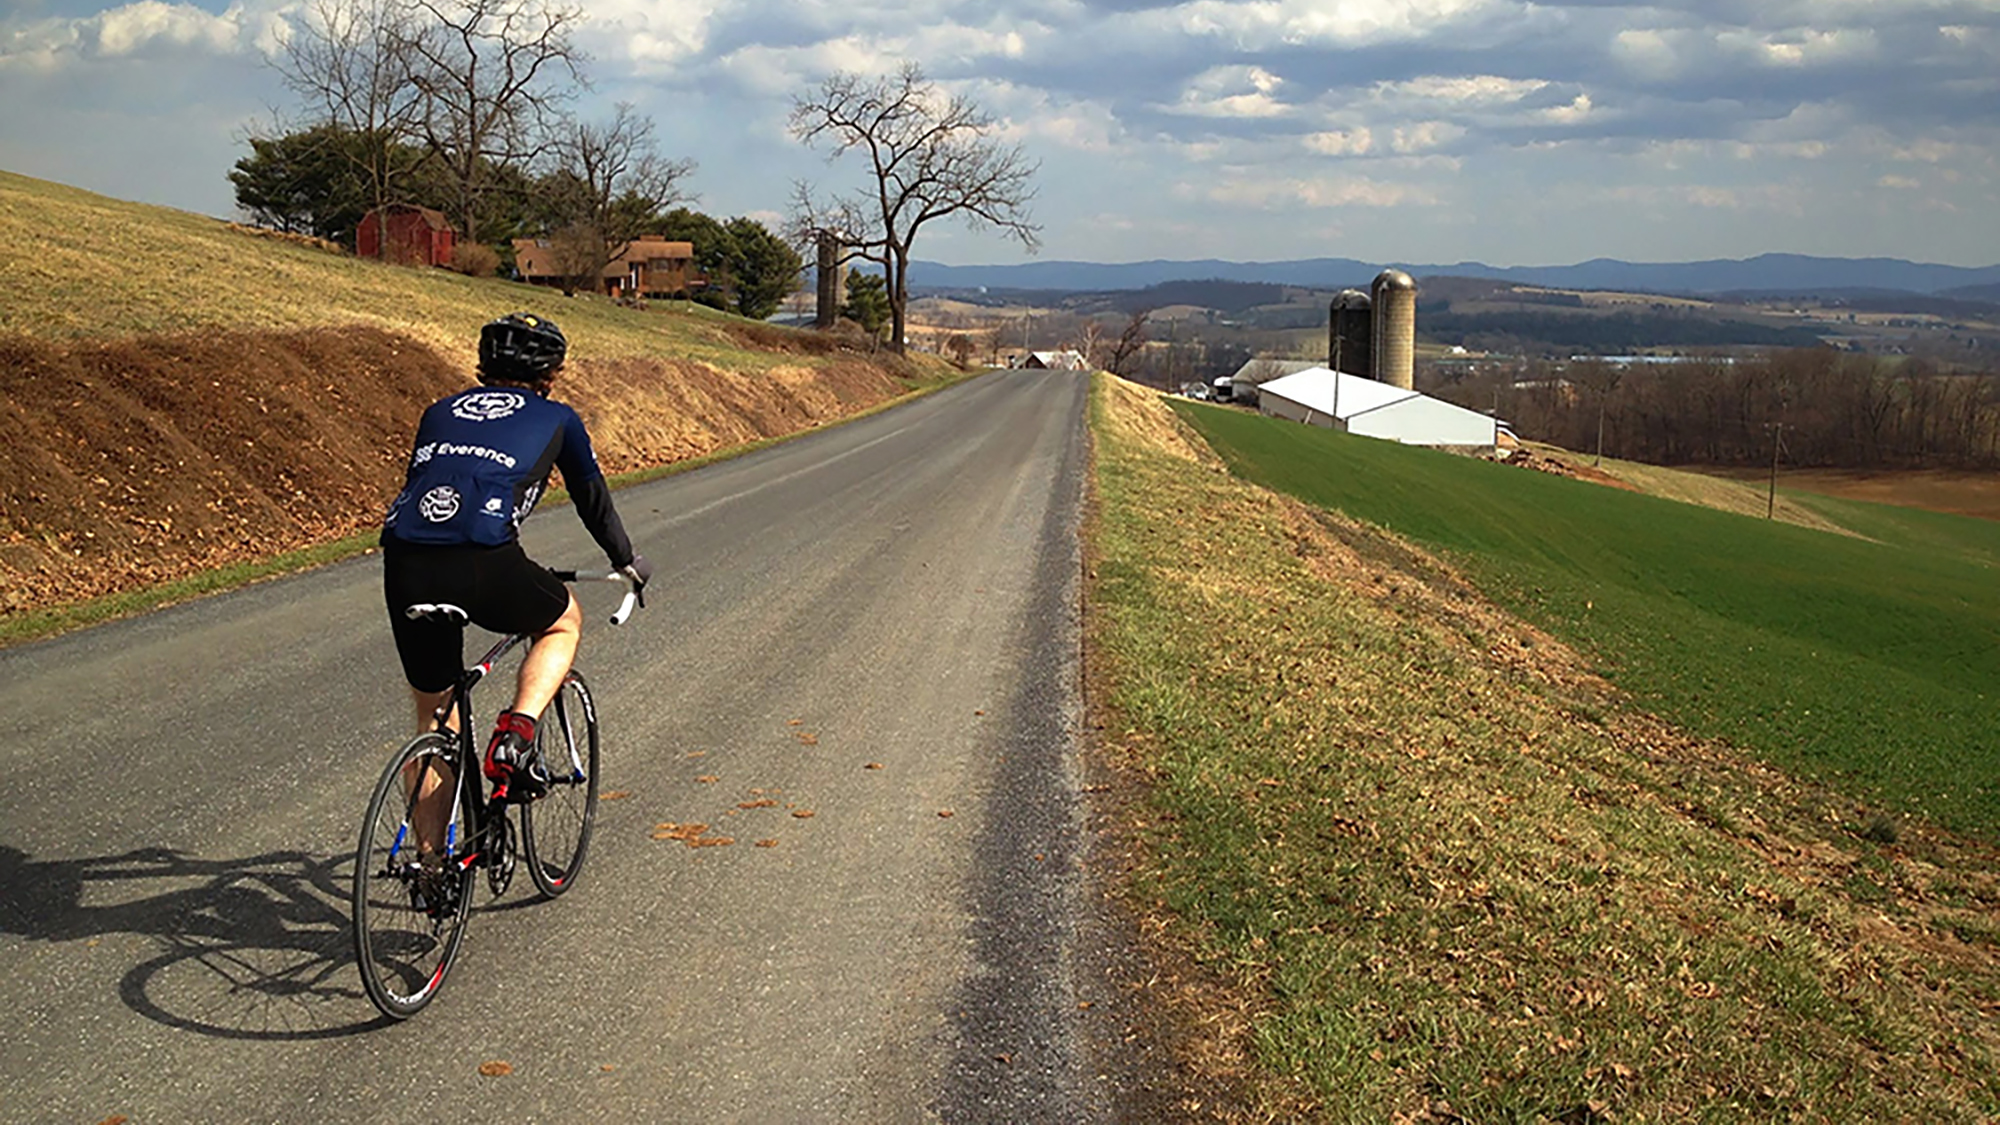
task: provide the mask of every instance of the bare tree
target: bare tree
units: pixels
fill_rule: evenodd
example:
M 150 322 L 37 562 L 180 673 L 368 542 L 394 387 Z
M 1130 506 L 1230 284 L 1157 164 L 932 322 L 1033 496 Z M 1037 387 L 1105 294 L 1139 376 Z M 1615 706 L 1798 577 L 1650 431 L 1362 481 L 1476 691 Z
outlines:
M 1135 313 L 1122 331 L 1118 340 L 1112 345 L 1106 368 L 1113 374 L 1124 376 L 1128 374 L 1128 366 L 1145 345 L 1148 333 L 1149 310 Z
M 410 8 L 395 0 L 310 0 L 273 63 L 287 86 L 304 100 L 309 125 L 318 129 L 359 178 L 372 211 L 402 200 L 399 185 L 417 169 L 402 143 L 415 129 L 425 103 L 422 93 L 411 80 L 420 42 L 428 32 Z M 388 239 L 379 242 L 386 253 Z
M 555 148 L 556 167 L 545 179 L 545 214 L 566 294 L 581 286 L 594 286 L 605 267 L 624 256 L 632 240 L 650 231 L 666 208 L 690 198 L 679 186 L 696 166 L 690 160 L 664 160 L 656 150 L 653 119 L 636 114 L 629 103 L 620 103 L 611 121 L 596 124 L 568 121 Z
M 810 94 L 795 99 L 790 121 L 793 136 L 808 145 L 829 141 L 832 160 L 858 149 L 867 156 L 873 190 L 817 203 L 808 184 L 797 185 L 793 237 L 803 243 L 819 233 L 833 234 L 855 256 L 880 263 L 885 269 L 891 314 L 891 348 L 904 352 L 910 249 L 921 227 L 935 219 L 958 218 L 975 229 L 996 228 L 1034 251 L 1038 229 L 1027 215 L 1037 166 L 1027 161 L 1019 146 L 1006 146 L 990 136 L 996 121 L 963 95 L 945 95 L 911 62 L 894 75 L 870 80 L 851 73 L 835 73 Z
M 1102 327 L 1094 317 L 1084 320 L 1078 328 L 1074 338 L 1073 348 L 1082 357 L 1085 369 L 1095 371 L 1098 367 L 1097 357 L 1103 346 Z
M 570 36 L 583 17 L 581 8 L 557 6 L 546 0 L 414 0 L 411 11 L 431 26 L 414 40 L 412 82 L 424 98 L 417 131 L 447 171 L 464 238 L 480 241 L 481 203 L 492 187 L 489 172 L 494 165 L 524 166 L 559 143 L 563 107 L 585 81 L 582 68 L 587 58 Z

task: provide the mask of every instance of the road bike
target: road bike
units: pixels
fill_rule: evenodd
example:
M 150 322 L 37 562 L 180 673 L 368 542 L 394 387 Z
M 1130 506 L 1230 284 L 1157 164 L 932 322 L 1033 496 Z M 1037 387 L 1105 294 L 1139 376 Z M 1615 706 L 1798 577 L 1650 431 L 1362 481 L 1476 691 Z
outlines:
M 366 993 L 384 1015 L 399 1020 L 415 1015 L 435 998 L 457 956 L 467 927 L 480 871 L 495 899 L 507 891 L 521 859 L 541 896 L 555 899 L 573 886 L 589 849 L 598 797 L 600 745 L 597 712 L 584 678 L 572 668 L 537 726 L 536 747 L 526 767 L 547 792 L 531 800 L 489 799 L 483 784 L 471 691 L 506 655 L 532 638 L 519 634 L 502 638 L 462 674 L 437 712 L 434 730 L 416 736 L 391 759 L 374 789 L 360 830 L 353 875 L 351 919 L 357 960 Z M 554 571 L 563 582 L 609 580 L 626 584 L 626 594 L 610 622 L 621 625 L 642 601 L 630 578 L 622 573 Z M 449 604 L 421 604 L 407 608 L 409 616 L 465 623 L 465 610 Z M 519 812 L 517 833 L 509 807 Z M 457 729 L 446 721 L 457 711 Z

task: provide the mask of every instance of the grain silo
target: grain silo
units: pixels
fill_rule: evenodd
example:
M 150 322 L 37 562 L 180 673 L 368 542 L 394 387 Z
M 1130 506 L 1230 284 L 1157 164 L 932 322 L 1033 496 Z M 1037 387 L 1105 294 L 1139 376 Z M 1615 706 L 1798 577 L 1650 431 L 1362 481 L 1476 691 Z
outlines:
M 841 269 L 844 250 L 839 240 L 833 234 L 821 232 L 816 237 L 816 308 L 814 326 L 819 329 L 831 329 L 839 320 L 841 308 L 845 302 L 845 278 Z
M 1352 288 L 1342 290 L 1332 300 L 1329 310 L 1329 339 L 1327 367 L 1335 371 L 1371 377 L 1373 368 L 1371 299 L 1367 294 Z
M 1400 270 L 1389 269 L 1376 276 L 1371 288 L 1374 322 L 1372 332 L 1373 378 L 1403 389 L 1414 389 L 1414 344 L 1417 292 L 1416 284 L 1410 275 Z

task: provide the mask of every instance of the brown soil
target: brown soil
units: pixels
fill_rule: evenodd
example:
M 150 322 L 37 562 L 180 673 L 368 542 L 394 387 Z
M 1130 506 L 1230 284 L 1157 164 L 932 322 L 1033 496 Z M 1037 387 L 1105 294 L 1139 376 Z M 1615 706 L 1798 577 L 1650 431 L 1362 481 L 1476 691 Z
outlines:
M 1601 484 L 1628 491 L 1640 491 L 1637 487 L 1597 468 L 1522 448 L 1515 452 L 1502 463 L 1556 475 Z
M 0 421 L 10 439 L 0 447 L 0 618 L 155 584 L 229 563 L 264 558 L 360 532 L 376 524 L 400 480 L 413 426 L 428 402 L 470 383 L 470 374 L 414 338 L 359 326 L 283 333 L 247 332 L 145 337 L 64 345 L 16 336 L 0 337 Z M 556 393 L 583 413 L 607 473 L 664 464 L 753 440 L 796 432 L 886 401 L 906 390 L 889 364 L 847 357 L 747 374 L 676 360 L 579 362 L 566 371 Z
M 1784 468 L 1777 479 L 1781 489 L 1795 489 L 1838 497 L 1996 520 L 2000 520 L 2000 473 L 1979 473 L 1948 470 L 1889 470 L 1879 471 Z M 1692 470 L 1738 480 L 1763 480 L 1768 469 L 1721 469 L 1697 467 Z

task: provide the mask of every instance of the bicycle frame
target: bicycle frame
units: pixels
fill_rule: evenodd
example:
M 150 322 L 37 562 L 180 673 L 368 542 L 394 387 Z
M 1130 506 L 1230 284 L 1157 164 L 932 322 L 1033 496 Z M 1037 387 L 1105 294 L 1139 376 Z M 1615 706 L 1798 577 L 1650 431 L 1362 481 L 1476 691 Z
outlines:
M 459 725 L 455 736 L 459 751 L 454 784 L 459 790 L 450 804 L 446 826 L 445 855 L 453 856 L 461 871 L 481 862 L 488 846 L 485 836 L 491 818 L 505 816 L 504 808 L 496 809 L 484 791 L 471 699 L 473 690 L 511 650 L 531 640 L 525 633 L 502 638 L 462 674 L 434 717 L 441 732 L 454 708 L 458 711 Z M 460 835 L 461 808 L 470 820 Z

